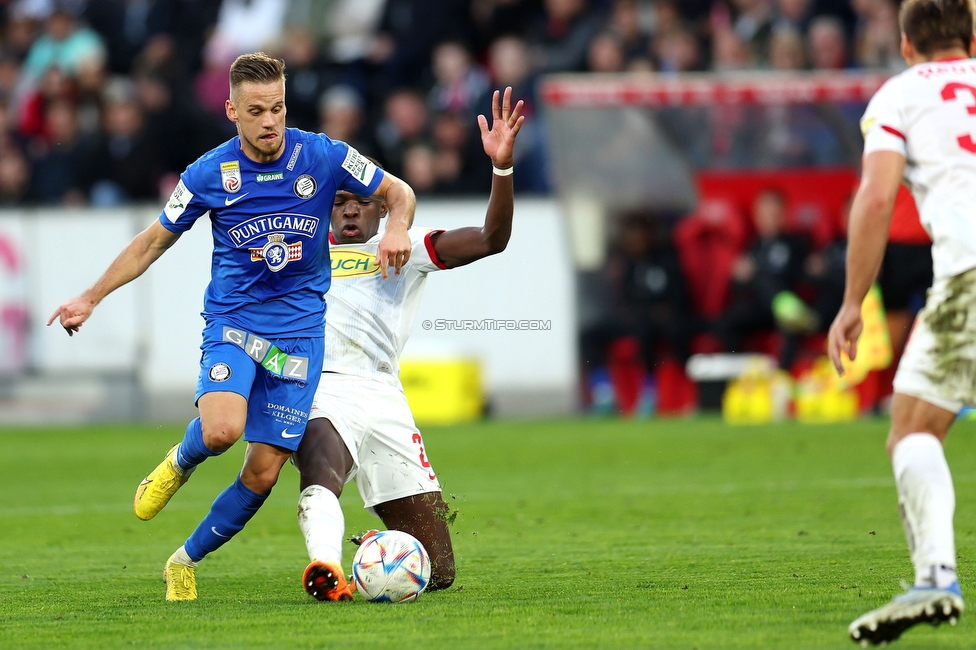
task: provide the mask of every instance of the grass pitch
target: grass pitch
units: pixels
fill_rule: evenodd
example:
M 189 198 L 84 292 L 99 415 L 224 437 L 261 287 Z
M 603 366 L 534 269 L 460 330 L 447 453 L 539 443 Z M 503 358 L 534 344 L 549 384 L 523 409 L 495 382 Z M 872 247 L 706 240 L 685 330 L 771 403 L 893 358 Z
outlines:
M 426 443 L 450 504 L 459 511 L 453 529 L 459 570 L 455 587 L 408 604 L 320 603 L 305 595 L 299 581 L 307 559 L 296 522 L 297 474 L 289 465 L 269 501 L 239 536 L 203 562 L 197 571 L 200 599 L 192 603 L 165 603 L 161 567 L 240 468 L 242 448 L 207 462 L 155 520 L 140 523 L 130 510 L 136 484 L 182 434 L 182 426 L 0 431 L 0 647 L 454 647 L 856 648 L 846 637 L 846 625 L 861 612 L 886 602 L 912 574 L 896 509 L 893 481 L 883 446 L 887 424 L 880 420 L 824 428 L 792 424 L 731 428 L 709 418 L 686 421 L 490 423 L 425 431 Z M 976 583 L 976 449 L 972 443 L 976 423 L 959 422 L 946 447 L 957 488 L 957 543 L 964 589 Z M 901 638 L 899 648 L 976 648 L 976 625 L 968 612 L 956 628 L 916 628 Z M 343 498 L 348 531 L 361 531 L 373 526 L 351 484 Z M 347 571 L 354 550 L 346 546 Z

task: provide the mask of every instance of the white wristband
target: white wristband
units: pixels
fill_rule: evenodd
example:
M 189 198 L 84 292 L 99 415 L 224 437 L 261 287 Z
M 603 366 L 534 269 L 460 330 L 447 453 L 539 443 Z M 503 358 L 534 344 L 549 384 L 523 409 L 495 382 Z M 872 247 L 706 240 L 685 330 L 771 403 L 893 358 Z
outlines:
M 513 175 L 514 167 L 510 167 L 505 169 L 498 168 L 493 165 L 493 174 L 500 176 L 508 176 Z

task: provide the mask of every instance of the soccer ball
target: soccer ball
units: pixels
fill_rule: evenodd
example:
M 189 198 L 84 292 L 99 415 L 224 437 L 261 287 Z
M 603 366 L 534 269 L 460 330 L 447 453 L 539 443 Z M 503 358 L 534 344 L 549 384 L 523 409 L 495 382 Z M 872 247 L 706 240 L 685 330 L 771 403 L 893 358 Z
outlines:
M 404 532 L 391 530 L 378 532 L 363 541 L 356 552 L 353 562 L 353 580 L 357 591 L 369 601 L 398 603 L 415 600 L 429 583 L 431 567 L 428 554 L 421 543 L 414 537 Z

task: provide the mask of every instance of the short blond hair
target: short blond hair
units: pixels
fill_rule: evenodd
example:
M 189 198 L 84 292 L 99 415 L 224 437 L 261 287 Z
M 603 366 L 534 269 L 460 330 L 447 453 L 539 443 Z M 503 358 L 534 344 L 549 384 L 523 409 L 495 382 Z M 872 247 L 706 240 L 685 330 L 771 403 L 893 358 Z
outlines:
M 262 52 L 242 54 L 232 63 L 229 74 L 230 84 L 230 92 L 232 99 L 235 91 L 241 84 L 248 82 L 265 84 L 280 81 L 284 84 L 285 78 L 285 64 L 283 60 L 274 58 Z

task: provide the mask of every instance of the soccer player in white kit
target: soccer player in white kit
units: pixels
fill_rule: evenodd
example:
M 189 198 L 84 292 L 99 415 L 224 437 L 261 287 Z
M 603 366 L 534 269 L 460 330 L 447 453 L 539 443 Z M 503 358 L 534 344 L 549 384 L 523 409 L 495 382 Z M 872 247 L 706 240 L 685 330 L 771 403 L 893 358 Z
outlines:
M 854 359 L 862 326 L 860 306 L 880 267 L 895 198 L 902 177 L 911 189 L 920 211 L 921 221 L 933 240 L 934 282 L 900 362 L 895 379 L 888 450 L 892 460 L 902 520 L 916 574 L 913 587 L 884 606 L 862 615 L 849 626 L 850 637 L 863 646 L 890 642 L 916 623 L 955 622 L 965 607 L 957 578 L 953 523 L 955 492 L 942 444 L 961 406 L 976 403 L 976 62 L 968 58 L 975 53 L 973 0 L 905 0 L 900 10 L 901 52 L 910 68 L 886 82 L 870 102 L 862 120 L 865 143 L 862 180 L 851 210 L 845 300 L 829 331 L 828 350 L 833 363 L 842 374 L 841 352 Z
M 413 228 L 409 232 L 413 248 L 408 261 L 396 275 L 384 280 L 375 261 L 380 236 L 378 227 L 388 208 L 384 201 L 339 190 L 335 197 L 331 218 L 333 283 L 328 293 L 323 373 L 313 402 L 305 435 L 293 459 L 302 475 L 298 517 L 311 561 L 302 578 L 306 591 L 319 600 L 352 600 L 352 590 L 341 570 L 344 518 L 338 499 L 346 482 L 355 480 L 366 507 L 380 517 L 387 528 L 404 531 L 416 537 L 430 554 L 432 573 L 427 590 L 447 588 L 455 577 L 453 550 L 446 520 L 449 511 L 399 381 L 399 356 L 410 333 L 428 272 L 461 266 L 504 250 L 510 238 L 514 205 L 512 175 L 514 142 L 523 122 L 521 100 L 512 108 L 510 86 L 499 103 L 499 92 L 493 93 L 491 130 L 484 115 L 478 118 L 485 153 L 492 159 L 494 173 L 484 226 L 443 231 Z

